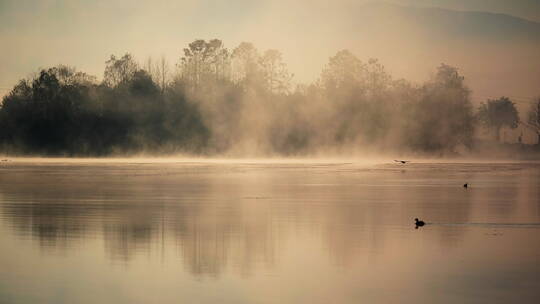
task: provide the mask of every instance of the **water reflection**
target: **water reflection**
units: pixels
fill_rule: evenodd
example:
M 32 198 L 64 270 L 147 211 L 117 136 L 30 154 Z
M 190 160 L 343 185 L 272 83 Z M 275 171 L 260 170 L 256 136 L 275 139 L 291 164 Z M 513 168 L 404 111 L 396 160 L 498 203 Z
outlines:
M 264 165 L 258 164 L 210 165 L 192 164 L 188 165 L 128 164 L 109 166 L 85 165 L 28 165 L 14 164 L 3 168 L 0 177 L 1 230 L 19 240 L 27 240 L 40 246 L 42 254 L 47 255 L 53 251 L 75 256 L 86 250 L 98 248 L 108 260 L 128 266 L 141 258 L 169 265 L 182 265 L 182 270 L 197 278 L 218 278 L 229 272 L 249 278 L 261 272 L 276 273 L 281 264 L 289 265 L 291 260 L 316 259 L 316 268 L 325 265 L 319 256 L 324 256 L 330 264 L 339 269 L 371 269 L 371 275 L 382 271 L 375 265 L 389 265 L 380 275 L 391 278 L 393 269 L 404 268 L 425 273 L 431 271 L 422 263 L 433 251 L 448 255 L 452 250 L 468 248 L 475 253 L 474 244 L 481 238 L 500 236 L 496 234 L 477 233 L 466 226 L 428 226 L 414 231 L 414 217 L 440 223 L 494 222 L 540 222 L 539 165 L 500 165 L 494 175 L 492 167 L 460 165 L 409 164 L 405 173 L 398 165 L 383 165 L 366 168 L 353 165 Z M 526 243 L 532 240 L 527 234 L 516 237 Z M 464 179 L 470 183 L 470 188 L 462 188 Z
M 68 247 L 82 239 L 99 235 L 105 240 L 105 247 L 110 258 L 128 260 L 137 252 L 154 250 L 152 243 L 173 239 L 192 274 L 219 273 L 224 267 L 231 254 L 244 270 L 249 272 L 250 260 L 260 260 L 271 265 L 275 259 L 276 237 L 283 238 L 291 230 L 304 228 L 321 235 L 326 248 L 343 263 L 354 258 L 356 251 L 366 247 L 376 253 L 384 244 L 386 230 L 399 226 L 417 216 L 437 221 L 444 220 L 451 223 L 465 223 L 469 221 L 473 202 L 487 202 L 487 211 L 500 219 L 510 216 L 516 207 L 518 192 L 532 190 L 516 183 L 504 188 L 497 185 L 477 191 L 484 181 L 480 179 L 469 190 L 458 186 L 460 182 L 422 170 L 414 174 L 414 179 L 398 180 L 400 176 L 372 173 L 347 176 L 338 175 L 324 176 L 324 172 L 316 171 L 313 176 L 273 170 L 251 174 L 222 173 L 228 168 L 222 168 L 213 174 L 194 175 L 184 172 L 186 168 L 178 167 L 176 173 L 163 176 L 164 167 L 154 166 L 131 168 L 91 168 L 100 175 L 86 174 L 87 167 L 49 166 L 38 172 L 19 172 L 1 177 L 2 213 L 17 233 L 31 236 L 40 242 L 41 247 Z M 450 248 L 461 239 L 460 231 L 441 231 L 440 240 Z
M 174 248 L 179 252 L 187 270 L 196 275 L 218 275 L 231 263 L 240 273 L 249 274 L 256 263 L 271 266 L 274 262 L 276 235 L 280 231 L 273 231 L 271 212 L 266 200 L 252 199 L 244 194 L 243 185 L 236 185 L 231 189 L 227 183 L 218 182 L 224 176 L 165 176 L 142 174 L 128 177 L 122 172 L 110 172 L 104 168 L 99 177 L 80 173 L 73 168 L 66 172 L 61 168 L 51 168 L 55 175 L 46 177 L 35 174 L 20 173 L 10 177 L 3 175 L 0 188 L 2 195 L 2 216 L 21 237 L 30 235 L 45 251 L 49 248 L 68 250 L 88 238 L 103 238 L 106 255 L 111 259 L 128 262 L 138 254 L 148 254 L 152 251 L 162 251 Z

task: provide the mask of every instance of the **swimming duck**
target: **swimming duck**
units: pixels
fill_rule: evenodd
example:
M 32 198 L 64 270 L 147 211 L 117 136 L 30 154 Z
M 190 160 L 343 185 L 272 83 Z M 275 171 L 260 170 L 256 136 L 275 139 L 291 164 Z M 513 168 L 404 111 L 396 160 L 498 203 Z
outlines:
M 465 188 L 469 187 L 468 186 L 468 183 L 466 183 L 462 186 Z
M 403 160 L 393 160 L 396 162 L 400 163 L 405 164 L 411 161 Z
M 417 218 L 415 218 L 415 223 L 416 227 L 420 227 L 425 225 L 425 222 L 421 220 L 420 220 Z

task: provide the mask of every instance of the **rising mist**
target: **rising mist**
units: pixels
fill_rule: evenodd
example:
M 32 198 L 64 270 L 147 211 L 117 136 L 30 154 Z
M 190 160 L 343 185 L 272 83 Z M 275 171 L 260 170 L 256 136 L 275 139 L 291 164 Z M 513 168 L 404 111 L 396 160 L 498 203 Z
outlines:
M 0 145 L 3 153 L 89 156 L 139 153 L 256 156 L 301 156 L 357 153 L 361 152 L 442 155 L 467 154 L 488 142 L 536 143 L 540 132 L 533 116 L 537 100 L 530 96 L 537 94 L 538 64 L 536 49 L 540 40 L 538 23 L 504 15 L 377 3 L 357 4 L 344 0 L 335 5 L 335 10 L 326 10 L 323 2 L 313 2 L 315 9 L 300 10 L 305 3 L 294 3 L 286 13 L 278 1 L 255 7 L 246 6 L 244 14 L 259 21 L 230 35 L 226 27 L 222 27 L 225 39 L 195 39 L 185 45 L 166 43 L 160 52 L 169 56 L 150 57 L 126 41 L 126 48 L 139 51 L 125 54 L 117 43 L 110 43 L 112 56 L 100 59 L 106 64 L 103 72 L 98 72 L 94 61 L 79 66 L 89 67 L 88 72 L 71 67 L 69 57 L 63 65 L 53 64 L 22 80 L 4 96 L 0 113 Z M 162 34 L 168 33 L 170 24 L 157 21 L 149 27 Z M 148 17 L 164 8 L 161 4 L 146 8 Z M 305 20 L 309 30 L 299 32 L 298 18 Z M 503 103 L 506 97 L 510 107 L 502 108 L 491 102 Z M 234 16 L 230 7 L 221 17 Z M 195 3 L 183 7 L 197 12 Z M 281 15 L 279 23 L 268 17 Z M 488 109 L 478 101 L 494 105 Z M 516 114 L 505 120 L 507 112 Z

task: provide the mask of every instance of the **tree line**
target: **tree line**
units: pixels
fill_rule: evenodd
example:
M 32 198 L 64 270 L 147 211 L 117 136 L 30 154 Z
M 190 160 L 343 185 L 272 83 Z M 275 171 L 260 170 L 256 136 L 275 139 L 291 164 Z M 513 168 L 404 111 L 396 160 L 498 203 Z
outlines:
M 261 52 L 253 44 L 244 42 L 229 51 L 220 39 L 207 40 L 197 40 L 189 44 L 172 69 L 165 58 L 138 63 L 129 53 L 119 57 L 111 56 L 106 62 L 102 81 L 67 65 L 43 69 L 32 77 L 20 81 L 2 101 L 0 111 L 0 148 L 3 153 L 86 156 L 136 152 L 213 154 L 222 153 L 240 153 L 293 155 L 372 148 L 444 153 L 473 148 L 475 127 L 482 123 L 497 135 L 503 126 L 516 127 L 520 118 L 513 102 L 505 97 L 483 103 L 475 110 L 470 99 L 471 92 L 457 68 L 443 64 L 436 69 L 432 78 L 421 84 L 393 78 L 381 63 L 374 59 L 364 62 L 347 50 L 340 51 L 330 58 L 316 82 L 308 85 L 292 85 L 293 76 L 288 70 L 280 51 L 272 49 Z M 531 110 L 527 125 L 540 133 L 540 99 Z

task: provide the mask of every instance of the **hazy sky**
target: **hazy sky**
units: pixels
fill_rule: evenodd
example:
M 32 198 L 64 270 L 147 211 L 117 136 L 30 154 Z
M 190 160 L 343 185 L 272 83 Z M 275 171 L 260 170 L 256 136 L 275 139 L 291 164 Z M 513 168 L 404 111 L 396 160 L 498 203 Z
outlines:
M 481 11 L 507 14 L 535 21 L 540 22 L 540 1 L 536 0 L 391 0 L 387 2 L 409 5 L 433 7 L 437 7 L 458 10 L 466 10 Z
M 252 41 L 259 49 L 276 48 L 281 50 L 297 81 L 310 81 L 316 78 L 329 56 L 350 45 L 339 41 L 356 39 L 354 29 L 337 31 L 333 25 L 341 22 L 341 12 L 361 2 L 374 2 L 349 0 L 333 1 L 312 0 L 306 1 L 288 1 L 208 0 L 166 1 L 97 0 L 93 1 L 55 0 L 32 1 L 28 0 L 0 0 L 0 95 L 5 94 L 17 81 L 42 67 L 64 64 L 71 65 L 101 78 L 105 60 L 112 54 L 132 53 L 140 62 L 149 56 L 165 55 L 173 65 L 181 55 L 182 48 L 195 39 L 219 38 L 225 42 L 227 47 L 232 48 L 242 41 Z M 389 2 L 405 5 L 432 6 L 460 10 L 474 10 L 509 14 L 540 22 L 540 1 L 532 0 L 511 1 L 501 0 L 394 0 Z M 420 68 L 411 73 L 407 72 L 408 66 L 390 65 L 390 70 L 402 77 L 422 78 L 428 76 L 428 70 Z M 391 58 L 390 54 L 367 52 L 358 56 L 367 55 L 383 59 Z M 432 62 L 442 62 L 437 57 Z

